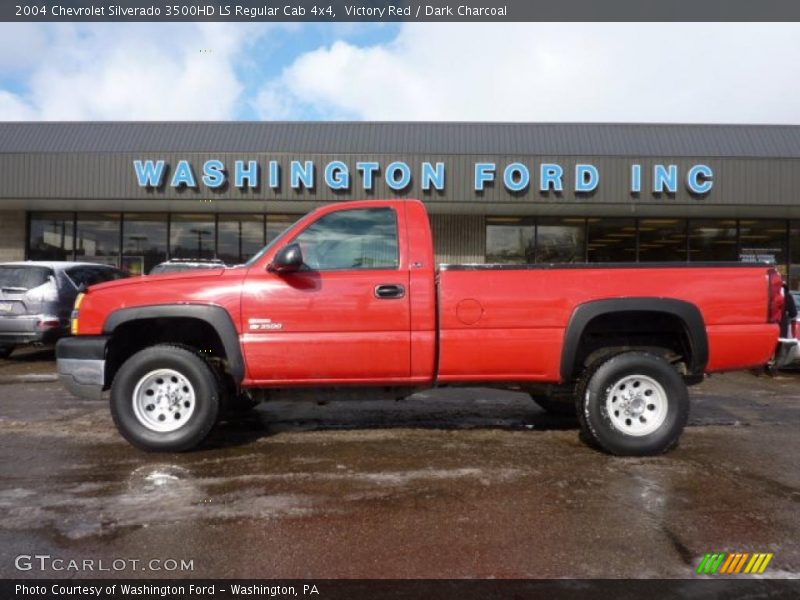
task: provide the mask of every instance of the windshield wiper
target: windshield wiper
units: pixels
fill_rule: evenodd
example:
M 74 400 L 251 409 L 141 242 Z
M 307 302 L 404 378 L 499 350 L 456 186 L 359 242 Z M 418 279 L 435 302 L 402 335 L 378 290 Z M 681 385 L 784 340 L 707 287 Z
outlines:
M 9 286 L 5 286 L 1 288 L 0 288 L 3 292 L 7 292 L 24 293 L 28 291 L 28 288 L 20 287 Z

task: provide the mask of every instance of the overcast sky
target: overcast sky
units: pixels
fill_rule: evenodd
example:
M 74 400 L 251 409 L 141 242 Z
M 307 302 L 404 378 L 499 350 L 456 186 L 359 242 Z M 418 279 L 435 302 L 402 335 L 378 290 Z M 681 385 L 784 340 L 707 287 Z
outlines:
M 310 24 L 5 24 L 0 24 L 0 120 L 195 120 L 288 119 L 541 121 L 800 123 L 800 24 L 601 24 Z

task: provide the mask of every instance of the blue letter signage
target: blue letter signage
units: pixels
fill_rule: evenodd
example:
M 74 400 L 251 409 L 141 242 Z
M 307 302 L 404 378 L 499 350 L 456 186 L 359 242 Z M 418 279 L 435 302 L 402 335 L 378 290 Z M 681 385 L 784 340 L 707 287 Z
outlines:
M 577 163 L 572 166 L 550 162 L 520 161 L 502 162 L 475 162 L 471 173 L 473 190 L 479 194 L 493 189 L 496 193 L 504 191 L 517 195 L 525 194 L 537 199 L 553 196 L 559 198 L 567 191 L 576 195 L 591 194 L 601 189 L 601 172 L 595 164 Z M 387 194 L 386 190 L 423 194 L 446 189 L 446 163 L 441 161 L 412 164 L 401 160 L 382 162 L 374 161 L 349 162 L 345 159 L 333 159 L 320 166 L 321 184 L 330 190 Z M 234 160 L 230 173 L 222 159 L 212 158 L 198 165 L 201 185 L 210 190 L 218 190 L 230 182 L 235 189 L 261 189 L 261 169 L 264 168 L 264 189 L 280 194 L 286 185 L 292 190 L 315 190 L 317 164 L 311 160 Z M 685 171 L 677 164 L 635 162 L 626 167 L 629 193 L 635 197 L 648 190 L 653 194 L 677 194 L 682 186 L 692 196 L 704 196 L 713 189 L 715 178 L 714 169 L 706 164 L 692 164 Z M 199 189 L 196 171 L 189 160 L 180 158 L 172 168 L 164 159 L 138 159 L 133 161 L 133 169 L 138 186 L 144 188 L 159 188 L 163 187 Z M 624 172 L 611 178 L 627 177 Z

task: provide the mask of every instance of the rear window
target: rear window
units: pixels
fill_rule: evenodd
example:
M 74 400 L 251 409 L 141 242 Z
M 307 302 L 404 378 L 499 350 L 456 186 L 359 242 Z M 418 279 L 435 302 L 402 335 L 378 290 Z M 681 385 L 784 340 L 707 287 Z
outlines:
M 0 287 L 4 288 L 12 288 L 28 290 L 38 287 L 47 282 L 49 276 L 53 275 L 53 271 L 47 267 L 35 266 L 21 266 L 10 265 L 6 266 L 0 266 Z
M 86 287 L 100 283 L 120 279 L 126 276 L 123 272 L 116 269 L 99 267 L 85 266 L 78 266 L 66 270 L 66 273 L 76 287 L 86 286 Z

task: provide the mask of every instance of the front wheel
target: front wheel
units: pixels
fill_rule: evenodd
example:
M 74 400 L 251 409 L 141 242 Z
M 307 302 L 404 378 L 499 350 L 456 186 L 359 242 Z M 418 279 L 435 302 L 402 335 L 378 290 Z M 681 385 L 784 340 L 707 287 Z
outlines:
M 607 452 L 618 455 L 631 456 L 657 455 L 666 452 L 676 445 L 688 419 L 689 409 L 688 390 L 680 374 L 666 360 L 648 352 L 626 352 L 612 357 L 592 368 L 578 390 L 577 411 L 584 436 Z
M 189 348 L 164 344 L 151 347 L 138 352 L 125 361 L 115 376 L 111 389 L 111 410 L 113 419 L 120 433 L 135 447 L 148 451 L 184 451 L 195 447 L 203 441 L 216 423 L 220 405 L 220 383 L 209 364 Z
M 12 353 L 14 349 L 14 346 L 10 345 L 2 345 L 4 346 L 0 346 L 0 359 L 5 359 L 9 357 Z

